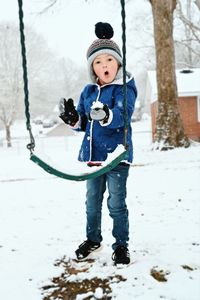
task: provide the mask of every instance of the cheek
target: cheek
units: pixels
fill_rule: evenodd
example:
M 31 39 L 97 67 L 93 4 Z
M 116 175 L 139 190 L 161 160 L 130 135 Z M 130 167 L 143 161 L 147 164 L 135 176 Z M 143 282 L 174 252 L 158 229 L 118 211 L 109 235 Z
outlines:
M 92 65 L 92 68 L 95 74 L 96 73 L 98 72 L 98 66 L 96 65 Z
M 112 74 L 116 75 L 118 71 L 118 68 L 114 67 L 112 69 Z
M 96 75 L 97 75 L 101 74 L 101 68 L 96 67 L 92 69 L 94 70 L 94 71 Z

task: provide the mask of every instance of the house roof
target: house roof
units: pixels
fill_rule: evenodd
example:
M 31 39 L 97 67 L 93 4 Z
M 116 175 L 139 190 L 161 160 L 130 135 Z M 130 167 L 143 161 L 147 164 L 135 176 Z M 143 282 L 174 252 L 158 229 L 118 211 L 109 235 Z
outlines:
M 179 70 L 181 69 L 176 70 L 177 87 L 178 91 L 178 96 L 184 96 L 182 97 L 191 96 L 200 96 L 200 68 L 195 68 L 197 69 L 191 69 L 191 72 L 185 69 L 186 70 Z M 148 71 L 147 88 L 147 97 L 150 98 L 151 102 L 153 102 L 157 100 L 157 88 L 156 75 L 156 71 Z

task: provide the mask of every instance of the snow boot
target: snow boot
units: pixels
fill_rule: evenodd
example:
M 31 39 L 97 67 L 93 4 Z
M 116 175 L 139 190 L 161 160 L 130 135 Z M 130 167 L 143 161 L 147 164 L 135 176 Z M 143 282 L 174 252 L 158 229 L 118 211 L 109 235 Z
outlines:
M 114 262 L 115 265 L 120 264 L 126 264 L 126 265 L 130 263 L 130 254 L 128 248 L 127 248 L 123 246 L 118 246 L 113 253 L 112 258 Z
M 78 260 L 83 260 L 87 258 L 88 258 L 89 254 L 96 251 L 96 250 L 100 248 L 101 244 L 97 242 L 89 241 L 91 240 L 87 240 L 85 241 L 81 244 L 80 244 L 78 248 L 75 252 Z

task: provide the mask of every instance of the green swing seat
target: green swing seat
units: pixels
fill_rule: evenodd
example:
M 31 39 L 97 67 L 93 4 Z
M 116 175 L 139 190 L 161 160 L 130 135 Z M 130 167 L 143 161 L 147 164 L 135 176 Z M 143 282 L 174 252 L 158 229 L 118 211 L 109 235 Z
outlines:
M 32 153 L 29 159 L 35 163 L 47 172 L 63 179 L 78 181 L 81 181 L 95 178 L 111 170 L 117 166 L 121 161 L 125 159 L 126 154 L 126 150 L 122 149 L 121 153 L 120 154 L 118 150 L 116 157 L 114 152 L 112 153 L 113 158 L 110 162 L 109 160 L 101 163 L 103 164 L 99 166 L 86 167 L 85 165 L 83 171 L 78 174 L 70 173 L 59 170 L 55 167 L 46 162 L 45 161 L 44 159 Z

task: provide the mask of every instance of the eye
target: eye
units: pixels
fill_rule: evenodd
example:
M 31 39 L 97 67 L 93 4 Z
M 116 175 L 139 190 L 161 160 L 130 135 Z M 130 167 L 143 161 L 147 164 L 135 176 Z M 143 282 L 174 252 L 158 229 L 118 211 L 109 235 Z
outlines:
M 99 64 L 102 63 L 98 60 L 97 60 L 93 63 L 95 64 Z
M 109 58 L 108 59 L 109 62 L 113 60 L 113 58 L 111 57 Z

